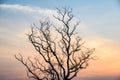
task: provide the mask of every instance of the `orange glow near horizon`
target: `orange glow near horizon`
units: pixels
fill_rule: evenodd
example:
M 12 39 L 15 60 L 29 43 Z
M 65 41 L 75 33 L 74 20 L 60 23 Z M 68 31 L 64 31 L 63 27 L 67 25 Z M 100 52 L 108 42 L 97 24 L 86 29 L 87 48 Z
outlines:
M 97 60 L 93 61 L 91 61 L 88 68 L 84 70 L 80 71 L 79 75 L 77 76 L 79 77 L 80 74 L 80 77 L 84 77 L 101 76 L 113 76 L 113 75 L 115 76 L 120 74 L 120 62 L 119 62 L 120 60 L 119 55 L 120 57 L 119 51 L 120 53 L 119 46 L 120 48 L 119 42 L 116 42 L 109 40 L 101 38 L 93 38 L 91 39 L 87 39 L 87 41 L 85 45 L 86 46 L 90 47 L 91 48 L 96 48 L 95 52 L 94 52 L 93 56 L 97 56 L 98 58 Z M 0 57 L 1 59 L 2 57 L 3 62 L 7 62 L 8 63 L 7 66 L 11 66 L 11 70 L 12 68 L 14 73 L 15 72 L 14 69 L 18 72 L 19 72 L 18 76 L 19 75 L 20 75 L 25 77 L 26 73 L 27 72 L 23 71 L 25 69 L 22 69 L 23 72 L 22 75 L 20 73 L 21 73 L 20 71 L 21 67 L 24 68 L 22 64 L 18 62 L 14 59 L 14 55 L 18 53 L 19 52 L 25 57 L 31 56 L 32 58 L 37 53 L 32 46 L 31 43 L 25 42 L 24 41 L 24 45 L 27 45 L 25 46 L 21 45 L 21 43 L 19 43 L 16 45 L 23 47 L 21 46 L 25 47 L 18 50 L 14 47 L 8 47 L 0 46 L 2 50 L 1 53 L 6 53 L 5 54 L 1 54 Z M 7 59 L 12 62 L 9 63 L 7 60 Z M 3 65 L 6 65 L 6 63 L 3 63 Z M 14 68 L 16 65 L 16 69 Z M 0 66 L 3 67 L 5 66 Z M 21 42 L 23 42 L 22 40 Z M 12 63 L 12 67 L 11 65 Z M 19 65 L 21 66 L 18 66 Z

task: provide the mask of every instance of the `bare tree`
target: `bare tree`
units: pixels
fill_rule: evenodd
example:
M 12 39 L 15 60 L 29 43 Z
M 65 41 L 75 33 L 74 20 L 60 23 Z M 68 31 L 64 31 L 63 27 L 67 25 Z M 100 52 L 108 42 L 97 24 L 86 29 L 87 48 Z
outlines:
M 72 22 L 74 17 L 72 13 L 72 9 L 68 8 L 63 8 L 63 10 L 61 10 L 57 9 L 57 11 L 58 15 L 53 17 L 57 20 L 61 23 L 62 23 L 62 27 L 57 27 L 52 24 L 51 23 L 49 20 L 40 21 L 40 26 L 36 26 L 34 23 L 34 25 L 31 29 L 31 33 L 29 34 L 28 35 L 29 40 L 32 44 L 37 52 L 39 53 L 38 57 L 36 57 L 33 59 L 29 58 L 25 61 L 20 53 L 19 56 L 16 56 L 15 54 L 15 58 L 19 61 L 26 67 L 27 71 L 27 75 L 29 78 L 33 78 L 36 80 L 71 80 L 77 76 L 78 72 L 82 69 L 83 69 L 87 68 L 89 59 L 90 60 L 94 58 L 91 56 L 94 51 L 94 49 L 85 48 L 83 45 L 84 42 L 81 39 L 76 33 L 77 26 L 79 25 L 79 22 L 74 23 L 74 25 L 71 25 Z M 54 38 L 52 33 L 52 31 L 53 33 L 53 28 L 55 29 L 54 33 L 58 35 L 57 40 L 55 36 Z

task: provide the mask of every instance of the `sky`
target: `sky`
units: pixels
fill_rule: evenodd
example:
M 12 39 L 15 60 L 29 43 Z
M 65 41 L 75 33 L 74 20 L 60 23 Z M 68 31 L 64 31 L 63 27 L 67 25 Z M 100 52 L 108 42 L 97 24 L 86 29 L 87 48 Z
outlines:
M 35 23 L 38 24 L 40 19 L 42 19 L 47 16 L 48 17 L 54 22 L 54 20 L 52 16 L 56 12 L 56 8 L 69 7 L 73 9 L 73 13 L 77 19 L 79 19 L 81 23 L 80 23 L 78 31 L 80 36 L 84 39 L 86 43 L 84 44 L 88 47 L 96 49 L 94 53 L 94 55 L 98 57 L 99 58 L 95 61 L 91 61 L 89 66 L 87 69 L 80 71 L 76 80 L 120 80 L 120 0 L 0 0 L 0 80 L 28 80 L 24 66 L 20 63 L 14 58 L 14 55 L 20 53 L 25 57 L 30 56 L 34 56 L 35 52 L 36 53 L 33 47 L 28 40 L 27 36 L 26 35 L 30 30 L 31 24 Z

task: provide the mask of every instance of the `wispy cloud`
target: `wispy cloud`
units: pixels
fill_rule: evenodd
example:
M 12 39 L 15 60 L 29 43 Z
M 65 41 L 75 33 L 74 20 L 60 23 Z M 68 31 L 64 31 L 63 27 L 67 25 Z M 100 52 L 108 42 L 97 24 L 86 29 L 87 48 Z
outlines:
M 25 6 L 17 4 L 12 5 L 14 4 L 10 5 L 12 4 L 0 4 L 0 8 L 3 9 L 16 10 L 23 11 L 21 12 L 34 13 L 43 14 L 48 15 L 52 15 L 56 13 L 56 11 L 54 10 L 46 9 L 42 9 L 38 7 Z
M 59 24 L 58 21 L 55 20 L 55 18 L 53 18 L 53 15 L 57 15 L 57 11 L 53 9 L 48 9 L 37 7 L 29 6 L 25 6 L 18 4 L 0 4 L 0 9 L 8 10 L 9 12 L 9 10 L 12 11 L 19 11 L 27 14 L 31 14 L 29 16 L 36 20 L 41 20 L 47 18 L 48 18 L 53 22 L 56 24 Z

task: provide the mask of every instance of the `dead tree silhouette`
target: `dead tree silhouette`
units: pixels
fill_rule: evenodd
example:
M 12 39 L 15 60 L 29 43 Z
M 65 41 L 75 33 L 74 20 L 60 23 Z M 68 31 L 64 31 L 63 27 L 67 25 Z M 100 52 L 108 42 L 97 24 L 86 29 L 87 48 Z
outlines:
M 58 27 L 52 24 L 48 19 L 40 21 L 40 25 L 38 26 L 34 25 L 31 29 L 31 33 L 27 35 L 29 40 L 30 41 L 39 55 L 33 59 L 29 58 L 25 61 L 23 58 L 23 57 L 20 53 L 17 57 L 15 54 L 15 58 L 19 61 L 26 67 L 27 71 L 27 76 L 36 80 L 71 80 L 76 77 L 79 71 L 87 68 L 89 61 L 89 60 L 93 59 L 93 57 L 92 55 L 94 51 L 94 49 L 90 49 L 83 46 L 84 42 L 82 40 L 76 32 L 77 27 L 78 27 L 80 22 L 77 22 L 73 23 L 75 25 L 72 25 L 73 19 L 74 17 L 72 13 L 72 9 L 68 8 L 64 8 L 62 9 L 57 9 L 57 16 L 54 16 L 54 18 L 62 24 L 62 26 L 58 28 Z M 56 34 L 57 34 L 59 39 L 53 38 L 53 35 Z M 52 35 L 53 29 L 53 28 L 55 29 L 54 33 Z

